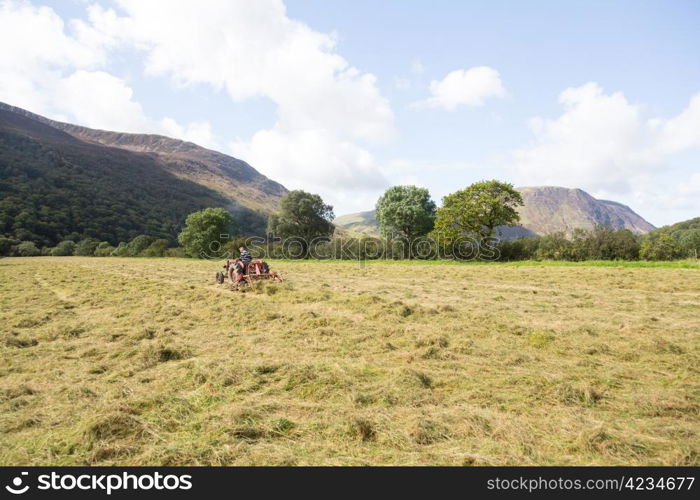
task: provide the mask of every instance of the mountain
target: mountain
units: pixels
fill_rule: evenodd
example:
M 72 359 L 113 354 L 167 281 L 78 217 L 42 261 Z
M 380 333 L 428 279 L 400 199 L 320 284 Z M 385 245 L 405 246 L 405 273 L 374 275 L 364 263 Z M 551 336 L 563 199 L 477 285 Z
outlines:
M 570 234 L 575 228 L 591 229 L 598 225 L 610 226 L 615 229 L 628 229 L 636 234 L 643 234 L 656 228 L 625 205 L 612 201 L 596 199 L 581 189 L 572 189 L 560 187 L 545 186 L 517 188 L 523 197 L 524 205 L 519 211 L 521 220 L 519 225 L 539 235 L 560 231 Z
M 186 142 L 158 135 L 121 133 L 97 130 L 55 121 L 0 102 L 0 237 L 34 241 L 41 245 L 52 245 L 66 237 L 93 237 L 115 243 L 143 234 L 174 240 L 189 213 L 210 206 L 222 206 L 232 212 L 241 230 L 247 234 L 264 234 L 267 216 L 287 191 L 283 186 L 269 179 L 241 160 Z
M 379 235 L 379 225 L 376 219 L 376 210 L 367 211 L 340 216 L 334 219 L 333 222 L 336 226 L 347 231 L 348 233 L 356 235 Z
M 548 186 L 517 188 L 523 198 L 524 204 L 519 210 L 521 221 L 520 226 L 499 228 L 504 239 L 512 239 L 526 236 L 541 235 L 561 231 L 570 234 L 575 228 L 591 229 L 598 225 L 605 225 L 617 229 L 628 229 L 637 234 L 642 234 L 655 229 L 652 225 L 625 205 L 612 201 L 595 199 L 583 190 Z M 379 227 L 375 218 L 375 210 L 337 217 L 334 221 L 336 225 L 352 233 L 371 235 L 379 235 Z

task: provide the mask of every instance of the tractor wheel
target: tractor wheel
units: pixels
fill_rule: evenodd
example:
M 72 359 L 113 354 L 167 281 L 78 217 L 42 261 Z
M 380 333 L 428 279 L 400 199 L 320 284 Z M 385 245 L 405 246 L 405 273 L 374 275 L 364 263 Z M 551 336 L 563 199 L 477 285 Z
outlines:
M 221 272 L 217 272 L 216 275 L 216 282 L 219 284 L 223 284 L 225 278 L 223 273 Z

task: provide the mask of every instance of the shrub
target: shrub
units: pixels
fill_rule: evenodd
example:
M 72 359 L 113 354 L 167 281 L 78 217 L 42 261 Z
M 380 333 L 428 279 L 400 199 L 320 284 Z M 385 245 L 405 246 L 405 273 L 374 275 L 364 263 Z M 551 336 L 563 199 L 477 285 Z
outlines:
M 539 237 L 539 242 L 535 257 L 539 259 L 567 260 L 571 258 L 572 252 L 572 242 L 566 238 L 564 232 L 559 232 Z
M 96 239 L 92 238 L 87 238 L 82 240 L 75 246 L 74 255 L 83 256 L 94 256 L 96 249 L 100 242 Z
M 165 256 L 168 249 L 169 240 L 161 239 L 157 239 L 150 244 L 140 255 L 146 257 L 161 257 Z
M 104 257 L 112 255 L 115 249 L 109 242 L 103 241 L 98 244 L 93 254 L 98 257 Z
M 125 242 L 120 242 L 116 248 L 111 252 L 111 256 L 123 257 L 128 255 L 129 247 L 128 249 L 128 244 Z
M 647 238 L 642 244 L 640 250 L 640 257 L 645 260 L 672 260 L 681 257 L 683 252 L 676 241 L 669 234 L 662 234 L 655 238 Z
M 67 240 L 62 241 L 51 250 L 51 256 L 69 256 L 74 254 L 76 246 L 75 241 Z
M 4 237 L 0 237 L 0 255 L 10 255 L 14 246 L 19 245 L 19 241 L 11 238 Z
M 139 235 L 132 239 L 127 245 L 128 249 L 128 256 L 138 256 L 143 252 L 154 242 L 154 238 L 146 235 Z
M 138 235 L 129 242 L 120 242 L 118 246 L 112 251 L 111 255 L 120 257 L 137 256 L 141 254 L 154 242 L 154 238 L 146 235 Z
M 41 255 L 41 249 L 37 248 L 35 243 L 30 241 L 23 241 L 16 246 L 16 251 L 17 255 L 27 257 L 33 256 L 37 256 Z
M 700 229 L 691 229 L 680 232 L 677 239 L 678 244 L 682 252 L 687 255 L 698 256 L 700 253 Z

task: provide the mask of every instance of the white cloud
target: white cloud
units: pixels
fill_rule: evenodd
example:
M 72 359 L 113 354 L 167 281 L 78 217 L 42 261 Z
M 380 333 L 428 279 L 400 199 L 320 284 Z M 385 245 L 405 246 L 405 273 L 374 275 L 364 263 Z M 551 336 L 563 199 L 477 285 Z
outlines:
M 220 150 L 221 146 L 213 131 L 210 123 L 206 121 L 197 121 L 191 122 L 184 126 L 177 123 L 174 119 L 166 117 L 157 124 L 161 134 L 172 137 L 176 137 L 199 145 L 211 149 Z
M 671 155 L 700 147 L 700 94 L 693 97 L 687 107 L 675 117 L 644 119 L 642 106 L 632 103 L 620 92 L 608 94 L 597 83 L 591 82 L 581 86 L 565 89 L 558 98 L 565 111 L 555 119 L 536 117 L 529 122 L 534 138 L 533 145 L 513 152 L 515 180 L 521 185 L 547 184 L 583 188 L 596 195 L 634 203 L 663 220 L 665 207 L 676 206 L 690 206 L 698 178 L 694 175 L 685 187 L 668 185 L 668 177 L 672 174 Z M 671 195 L 655 195 L 664 184 Z
M 325 187 L 328 192 L 339 183 L 352 187 L 374 187 L 381 175 L 364 145 L 391 140 L 394 136 L 393 115 L 388 102 L 379 92 L 374 75 L 357 70 L 336 52 L 336 41 L 333 36 L 317 32 L 287 16 L 284 4 L 278 0 L 247 1 L 207 0 L 196 2 L 170 1 L 166 4 L 154 1 L 119 0 L 123 14 L 99 8 L 90 9 L 90 21 L 97 38 L 131 44 L 146 51 L 145 71 L 150 75 L 169 76 L 176 85 L 208 84 L 216 89 L 226 91 L 235 102 L 256 97 L 269 97 L 276 105 L 277 121 L 270 129 L 258 131 L 249 141 L 236 140 L 234 152 L 271 177 L 288 182 L 295 179 Z
M 192 141 L 210 147 L 216 144 L 208 124 L 204 122 L 196 122 L 182 126 L 169 117 L 159 121 L 150 119 L 145 115 L 141 105 L 133 99 L 133 91 L 124 80 L 100 69 L 106 62 L 106 48 L 115 44 L 113 39 L 80 21 L 66 23 L 49 7 L 36 7 L 27 1 L 5 0 L 0 5 L 0 46 L 9 49 L 0 51 L 0 100 L 52 118 L 95 128 L 131 132 L 164 134 Z M 102 12 L 96 7 L 90 7 L 93 12 Z
M 471 68 L 467 70 L 456 70 L 451 72 L 441 80 L 433 80 L 430 85 L 431 97 L 415 104 L 419 107 L 425 107 L 442 108 L 449 111 L 453 111 L 460 106 L 467 106 L 471 107 L 482 106 L 488 98 L 502 98 L 508 95 L 501 81 L 499 72 L 490 67 L 483 66 Z
M 0 3 L 0 91 L 0 99 L 18 106 L 40 110 L 46 110 L 51 104 L 51 97 L 45 93 L 46 86 L 56 82 L 61 76 L 62 69 L 69 67 L 80 67 L 91 68 L 103 63 L 104 55 L 98 48 L 84 44 L 80 40 L 65 33 L 63 20 L 51 9 L 46 7 L 35 7 L 28 2 L 7 0 Z
M 253 165 L 262 170 L 275 172 L 275 178 L 291 188 L 316 189 L 331 197 L 339 190 L 351 192 L 386 187 L 387 182 L 379 170 L 370 153 L 351 142 L 339 141 L 325 130 L 304 129 L 299 131 L 282 131 L 275 129 L 258 131 L 250 141 L 237 141 L 232 144 L 233 154 L 247 159 Z
M 658 150 L 664 154 L 670 154 L 682 151 L 688 149 L 700 147 L 700 93 L 698 93 L 691 100 L 688 106 L 677 116 L 667 121 L 657 120 L 651 120 L 650 125 L 654 128 L 660 128 L 660 135 L 657 146 Z
M 52 95 L 56 108 L 70 113 L 78 123 L 94 128 L 133 132 L 149 130 L 153 128 L 144 114 L 140 104 L 132 100 L 133 92 L 124 81 L 106 72 L 78 70 L 66 77 L 56 80 Z
M 677 186 L 677 192 L 683 197 L 700 197 L 700 172 L 696 172 L 698 173 L 693 173 L 687 181 Z
M 643 119 L 640 105 L 631 104 L 621 92 L 606 94 L 597 83 L 591 82 L 579 87 L 568 88 L 560 94 L 559 101 L 566 109 L 562 115 L 553 120 L 536 117 L 529 122 L 534 136 L 534 145 L 514 152 L 516 174 L 521 182 L 556 184 L 617 192 L 629 192 L 636 180 L 667 168 L 665 161 L 669 154 L 700 146 L 700 95 L 694 97 L 687 108 L 677 116 L 670 119 Z

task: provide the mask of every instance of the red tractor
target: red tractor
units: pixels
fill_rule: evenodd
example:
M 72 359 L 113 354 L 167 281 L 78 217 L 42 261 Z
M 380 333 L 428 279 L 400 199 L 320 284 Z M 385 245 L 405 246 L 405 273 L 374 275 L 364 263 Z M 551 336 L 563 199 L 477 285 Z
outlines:
M 260 280 L 283 281 L 283 279 L 278 273 L 271 271 L 269 265 L 262 260 L 258 259 L 252 261 L 246 265 L 241 259 L 229 259 L 224 265 L 225 272 L 220 271 L 216 273 L 216 283 L 223 284 L 228 277 L 232 289 L 237 290 L 244 286 L 251 286 L 255 282 Z

